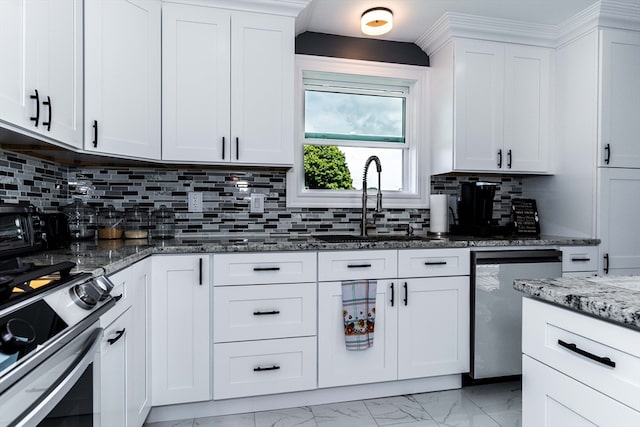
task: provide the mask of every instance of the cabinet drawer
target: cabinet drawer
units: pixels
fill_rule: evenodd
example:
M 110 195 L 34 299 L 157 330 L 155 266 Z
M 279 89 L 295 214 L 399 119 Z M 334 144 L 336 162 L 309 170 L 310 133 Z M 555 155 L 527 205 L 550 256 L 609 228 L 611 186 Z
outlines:
M 431 277 L 440 276 L 469 275 L 470 269 L 470 249 L 419 249 L 417 250 L 400 250 L 398 255 L 399 277 Z
M 279 252 L 277 253 L 219 254 L 213 255 L 214 263 L 214 286 L 223 285 L 281 283 L 316 282 L 316 252 Z
M 392 278 L 397 277 L 397 250 L 362 250 L 358 251 L 319 252 L 318 256 L 318 281 L 327 281 L 361 279 L 375 279 Z
M 523 353 L 567 375 L 636 410 L 640 410 L 640 352 L 640 332 L 590 317 L 585 315 L 528 298 L 523 298 Z M 599 362 L 577 352 L 583 351 L 591 355 L 609 359 L 615 363 L 615 367 L 607 365 L 604 360 Z M 563 346 L 560 342 L 577 346 L 573 350 Z
M 126 269 L 109 276 L 109 280 L 115 285 L 109 294 L 116 300 L 116 305 L 101 317 L 101 325 L 107 325 L 117 318 L 129 308 L 133 303 L 132 299 L 129 295 L 129 281 L 131 280 L 132 268 L 130 267 Z
M 305 283 L 303 284 L 286 284 L 215 287 L 213 316 L 214 322 L 214 342 L 223 342 L 292 337 L 316 334 L 316 283 Z
M 316 388 L 316 337 L 311 337 L 214 344 L 214 399 L 220 399 L 287 392 L 311 389 Z
M 569 247 L 560 247 L 563 255 L 562 264 L 562 272 L 587 271 L 598 271 L 598 246 L 569 246 Z

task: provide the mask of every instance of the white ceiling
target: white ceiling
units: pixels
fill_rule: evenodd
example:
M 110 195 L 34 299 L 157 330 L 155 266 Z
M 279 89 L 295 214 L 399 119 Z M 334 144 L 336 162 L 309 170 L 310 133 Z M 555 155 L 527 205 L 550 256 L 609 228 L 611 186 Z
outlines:
M 360 32 L 359 25 L 361 13 L 370 8 L 382 6 L 391 9 L 394 15 L 394 27 L 389 33 L 372 38 L 406 42 L 415 42 L 438 19 L 446 12 L 452 12 L 551 25 L 558 25 L 598 0 L 312 0 L 310 4 L 301 12 L 296 21 L 296 34 L 309 31 L 356 37 L 369 37 Z

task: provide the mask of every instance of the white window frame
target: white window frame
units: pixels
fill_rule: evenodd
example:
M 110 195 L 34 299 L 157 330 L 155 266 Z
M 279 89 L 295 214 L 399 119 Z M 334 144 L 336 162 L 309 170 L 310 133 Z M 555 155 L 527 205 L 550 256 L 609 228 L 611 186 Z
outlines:
M 326 73 L 335 73 L 356 82 L 401 85 L 409 87 L 409 95 L 406 101 L 406 112 L 405 135 L 408 153 L 405 168 L 409 175 L 405 181 L 408 187 L 405 191 L 399 192 L 383 191 L 383 208 L 428 208 L 430 181 L 428 91 L 428 71 L 426 67 L 304 55 L 296 55 L 295 61 L 294 140 L 294 165 L 287 173 L 287 206 L 294 207 L 359 208 L 362 202 L 362 192 L 358 190 L 309 190 L 304 188 L 303 148 L 305 143 L 304 130 L 304 96 L 305 88 L 303 80 L 305 76 Z M 382 164 L 382 173 L 393 173 Z M 344 145 L 337 141 L 333 141 L 331 145 Z M 360 176 L 353 176 L 354 181 L 363 178 Z M 375 197 L 369 197 L 373 200 L 371 208 L 375 202 Z

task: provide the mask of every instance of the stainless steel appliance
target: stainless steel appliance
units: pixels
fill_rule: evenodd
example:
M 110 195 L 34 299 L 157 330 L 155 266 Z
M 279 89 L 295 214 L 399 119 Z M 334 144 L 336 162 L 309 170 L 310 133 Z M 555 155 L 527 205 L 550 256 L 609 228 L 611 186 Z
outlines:
M 98 322 L 100 316 L 116 302 L 109 294 L 114 285 L 105 277 L 95 277 L 87 273 L 71 273 L 75 264 L 71 262 L 40 266 L 25 262 L 19 258 L 0 260 L 0 281 L 2 292 L 0 296 L 0 426 L 92 426 L 94 419 L 99 412 L 99 399 L 93 397 L 99 383 L 99 376 L 94 374 L 94 358 L 103 332 Z
M 471 371 L 469 375 L 472 381 L 501 377 L 521 375 L 521 332 L 522 294 L 513 289 L 513 281 L 517 279 L 562 277 L 562 252 L 555 250 L 505 250 L 503 251 L 471 251 Z
M 44 248 L 43 231 L 40 217 L 33 206 L 9 205 L 0 205 L 0 257 L 4 257 L 22 254 L 39 250 Z

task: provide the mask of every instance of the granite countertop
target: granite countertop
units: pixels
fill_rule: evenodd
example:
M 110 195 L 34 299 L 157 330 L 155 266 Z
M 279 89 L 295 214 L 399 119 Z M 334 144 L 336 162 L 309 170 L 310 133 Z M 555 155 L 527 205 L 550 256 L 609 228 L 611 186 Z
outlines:
M 244 234 L 240 235 L 222 235 L 218 237 L 194 237 L 164 240 L 106 240 L 73 242 L 70 248 L 47 251 L 23 258 L 27 261 L 39 264 L 52 264 L 63 261 L 71 261 L 78 264 L 74 271 L 90 272 L 94 274 L 112 274 L 152 254 L 165 253 L 171 254 L 188 253 L 242 252 L 347 250 L 366 249 L 452 248 L 463 248 L 535 246 L 598 245 L 599 239 L 576 238 L 553 236 L 498 238 L 479 238 L 456 236 L 418 240 L 395 240 L 348 242 L 344 243 L 328 243 L 309 235 L 287 236 L 270 236 Z
M 640 329 L 640 276 L 595 276 L 583 278 L 531 279 L 514 281 L 514 288 L 528 296 L 552 303 L 628 327 Z

